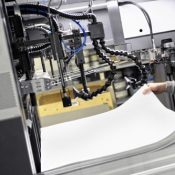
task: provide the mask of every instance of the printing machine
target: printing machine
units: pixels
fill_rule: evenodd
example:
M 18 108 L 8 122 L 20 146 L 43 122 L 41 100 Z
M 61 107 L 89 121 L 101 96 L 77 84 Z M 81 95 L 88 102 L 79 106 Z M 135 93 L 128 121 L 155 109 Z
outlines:
M 38 116 L 36 97 L 36 93 L 47 91 L 51 89 L 58 89 L 62 94 L 62 103 L 65 108 L 71 106 L 72 104 L 67 87 L 76 74 L 68 71 L 67 66 L 74 55 L 76 55 L 76 62 L 79 73 L 75 76 L 81 78 L 83 90 L 73 88 L 75 97 L 81 98 L 84 100 L 90 100 L 107 89 L 111 84 L 117 69 L 115 62 L 111 60 L 106 54 L 117 55 L 127 57 L 132 60 L 137 67 L 141 79 L 127 78 L 128 84 L 134 88 L 138 87 L 147 82 L 147 73 L 145 67 L 137 56 L 127 52 L 113 49 L 105 45 L 105 25 L 98 21 L 98 16 L 94 15 L 91 8 L 85 13 L 80 13 L 74 14 L 70 9 L 71 15 L 65 11 L 58 10 L 50 7 L 50 3 L 46 5 L 42 5 L 38 3 L 19 3 L 9 0 L 0 0 L 0 37 L 1 35 L 0 54 L 1 61 L 0 68 L 0 156 L 0 174 L 5 175 L 32 175 L 83 174 L 123 174 L 165 174 L 174 174 L 175 168 L 174 161 L 175 163 L 174 145 L 158 150 L 154 147 L 148 147 L 137 152 L 129 152 L 122 154 L 105 158 L 88 161 L 77 164 L 70 165 L 46 172 L 41 172 L 41 153 L 40 122 Z M 104 86 L 92 92 L 89 90 L 86 79 L 86 74 L 98 72 L 98 67 L 94 70 L 84 71 L 84 59 L 83 50 L 85 46 L 86 37 L 93 42 L 93 47 L 98 55 L 103 59 L 105 66 L 109 66 L 109 75 Z M 38 55 L 42 57 L 43 51 L 49 50 L 58 67 L 58 75 L 49 76 L 44 70 L 43 65 L 43 74 L 38 77 L 35 75 L 34 62 L 34 58 Z M 113 44 L 123 46 L 124 38 L 121 28 L 121 21 L 117 1 L 107 1 L 108 10 L 114 39 Z M 57 17 L 61 17 L 62 23 L 67 23 L 62 18 L 72 20 L 75 25 L 80 29 L 72 29 L 68 34 L 63 32 L 57 21 Z M 44 32 L 43 38 L 35 40 L 30 38 L 30 29 Z M 83 29 L 80 20 L 86 20 L 87 29 Z M 172 46 L 165 49 L 168 53 L 173 51 Z M 117 24 L 112 22 L 115 13 Z M 104 5 L 104 2 L 100 7 L 96 6 L 97 9 Z M 40 23 L 45 20 L 47 22 Z

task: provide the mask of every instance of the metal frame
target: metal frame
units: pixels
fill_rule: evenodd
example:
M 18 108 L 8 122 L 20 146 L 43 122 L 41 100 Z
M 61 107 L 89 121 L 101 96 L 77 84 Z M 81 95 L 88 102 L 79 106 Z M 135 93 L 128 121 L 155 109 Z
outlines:
M 115 45 L 120 47 L 118 49 L 126 50 L 125 44 L 125 40 L 123 30 L 121 18 L 118 4 L 118 1 L 109 0 L 107 3 L 107 7 L 109 16 L 110 23 L 112 31 L 113 43 Z
M 22 175 L 31 175 L 36 174 L 36 169 L 35 165 L 28 131 L 26 123 L 26 119 L 20 97 L 20 93 L 18 89 L 17 80 L 15 75 L 15 71 L 13 71 L 12 61 L 12 55 L 9 51 L 11 50 L 9 46 L 10 45 L 7 27 L 5 21 L 5 16 L 2 9 L 3 9 L 1 1 L 0 2 L 0 36 L 2 40 L 0 46 L 1 63 L 0 66 L 0 80 L 3 80 L 3 84 L 8 85 L 0 87 L 0 97 L 2 96 L 4 97 L 9 95 L 9 93 L 12 93 L 12 100 L 5 104 L 1 97 L 0 100 L 0 156 L 1 154 L 0 163 L 0 174 L 5 175 L 15 175 L 13 174 Z M 166 139 L 166 143 L 169 143 L 171 146 L 163 149 L 163 143 L 162 145 L 162 149 L 156 150 L 152 150 L 160 147 L 154 145 L 150 145 L 150 149 L 140 149 L 140 152 L 136 152 L 132 151 L 99 159 L 88 161 L 72 165 L 67 166 L 46 172 L 41 173 L 40 175 L 54 175 L 63 174 L 67 175 L 90 174 L 102 175 L 111 174 L 118 175 L 141 174 L 154 174 L 158 173 L 160 175 L 161 173 L 166 174 L 174 174 L 175 164 L 174 166 L 175 158 L 175 147 L 173 143 L 171 143 L 174 139 L 175 135 L 171 135 L 173 136 Z M 4 88 L 8 86 L 10 88 Z
M 7 23 L 6 22 L 5 10 L 3 1 L 0 1 L 0 35 L 1 39 L 0 50 L 1 59 L 0 70 L 0 79 L 2 84 L 0 90 L 0 156 L 1 154 L 0 163 L 0 174 L 7 175 L 13 174 L 17 174 L 22 175 L 22 174 L 29 175 L 36 173 L 36 171 L 29 135 L 25 119 L 25 115 L 23 109 L 20 97 L 20 93 L 19 88 L 17 84 L 16 77 L 12 64 L 12 54 L 10 46 L 10 41 Z M 4 98 L 9 97 L 9 93 L 11 98 Z

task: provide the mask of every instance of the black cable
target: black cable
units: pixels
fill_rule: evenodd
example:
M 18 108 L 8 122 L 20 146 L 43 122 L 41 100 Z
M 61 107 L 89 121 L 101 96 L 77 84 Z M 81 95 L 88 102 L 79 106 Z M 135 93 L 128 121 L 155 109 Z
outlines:
M 143 65 L 135 55 L 132 55 L 132 54 L 125 51 L 120 51 L 111 49 L 105 46 L 105 42 L 102 38 L 100 41 L 100 45 L 101 44 L 103 50 L 107 53 L 111 54 L 112 55 L 119 56 L 123 56 L 127 57 L 133 61 L 134 61 L 140 73 L 141 77 L 139 81 L 137 81 L 136 85 L 139 86 L 143 85 L 143 84 L 147 83 L 147 74 L 145 66 Z
M 50 48 L 50 44 L 48 43 L 46 44 L 39 44 L 39 45 L 28 48 L 29 52 L 29 53 L 33 53 L 42 52 L 44 50 L 48 50 L 46 49 Z M 37 30 L 42 32 L 47 35 L 49 34 L 49 31 L 46 29 L 42 27 L 37 26 L 34 26 L 26 28 L 26 30 Z
M 92 19 L 92 23 L 96 23 L 97 21 L 96 17 L 95 15 L 91 13 L 85 14 L 79 14 L 81 13 L 75 14 L 69 14 L 61 12 L 53 8 L 38 4 L 21 4 L 19 5 L 21 12 L 21 14 L 25 15 L 26 14 L 34 14 L 41 15 L 45 17 L 49 18 L 48 10 L 52 15 L 58 15 L 62 17 L 76 20 L 91 19 Z M 42 44 L 44 45 L 35 46 L 29 49 L 29 52 L 33 53 L 34 52 L 39 52 L 43 50 L 49 48 L 47 47 L 51 47 L 47 45 L 49 44 Z M 54 17 L 53 19 L 53 25 L 55 29 L 55 31 L 59 31 L 59 27 Z M 12 15 L 14 10 L 14 7 L 12 6 L 8 6 L 7 8 L 9 15 Z
M 53 66 L 52 59 L 53 58 L 49 57 L 49 61 L 51 70 L 52 77 L 54 77 L 55 76 Z
M 86 100 L 91 99 L 95 96 L 96 96 L 104 91 L 110 86 L 112 81 L 113 81 L 114 77 L 114 76 L 116 73 L 116 68 L 114 64 L 105 54 L 100 51 L 100 47 L 98 46 L 98 42 L 97 40 L 93 40 L 93 42 L 94 48 L 97 54 L 98 55 L 107 63 L 108 63 L 111 69 L 111 71 L 107 81 L 104 86 L 99 89 L 98 89 L 94 92 L 90 93 L 80 92 L 78 90 L 74 89 L 75 91 L 77 96 Z M 89 19 L 89 14 L 81 15 L 75 15 L 63 14 L 58 11 L 55 11 L 55 9 L 50 8 L 50 12 L 53 14 L 58 14 L 63 17 L 70 18 L 70 17 L 74 19 Z M 42 14 L 48 11 L 46 8 L 49 8 L 44 6 L 39 6 L 39 8 L 41 11 L 38 10 L 38 13 L 41 14 Z M 93 17 L 93 19 L 94 19 L 95 16 L 91 14 L 92 15 L 91 18 Z M 30 8 L 29 12 L 30 12 L 34 9 L 31 10 Z M 94 22 L 95 21 L 96 23 L 96 19 L 92 21 Z M 131 55 L 128 55 L 128 57 L 130 56 L 131 58 Z M 119 52 L 120 54 L 123 52 Z M 134 58 L 133 55 L 132 58 Z M 24 8 L 23 6 L 22 9 Z M 27 7 L 29 7 L 28 5 Z M 125 53 L 124 54 L 125 56 Z
M 86 78 L 84 70 L 84 66 L 85 65 L 81 64 L 79 66 L 81 77 L 81 82 L 83 86 L 83 89 L 85 93 L 88 93 L 88 90 Z
M 36 4 L 38 5 L 34 4 L 20 4 L 19 6 L 22 14 L 38 14 L 43 16 L 48 17 L 48 9 L 51 11 L 49 12 L 53 15 L 58 15 L 65 18 L 77 20 L 87 20 L 91 19 L 94 24 L 95 22 L 96 24 L 97 20 L 95 15 L 91 13 L 85 14 L 78 13 L 76 14 L 70 14 L 62 12 L 50 7 L 50 8 L 47 7 L 47 6 Z M 9 6 L 8 8 L 10 11 L 12 7 L 13 9 L 13 6 Z
M 33 47 L 28 48 L 29 53 L 36 53 L 41 52 L 45 50 L 50 49 L 51 45 L 50 47 L 50 43 L 46 43 L 48 44 L 42 44 L 35 46 L 31 46 Z
M 85 14 L 70 14 L 64 13 L 52 8 L 48 8 L 47 6 L 39 5 L 27 4 L 23 4 L 19 6 L 22 14 L 38 14 L 47 17 L 49 17 L 48 10 L 51 14 L 52 15 L 58 15 L 62 17 L 76 20 L 91 19 L 93 24 L 97 22 L 96 16 L 95 15 L 91 13 Z M 74 88 L 75 91 L 77 96 L 85 100 L 91 99 L 104 91 L 108 90 L 107 89 L 111 84 L 114 79 L 114 75 L 116 74 L 116 67 L 114 62 L 102 52 L 98 42 L 96 39 L 93 39 L 93 45 L 97 55 L 103 59 L 110 67 L 111 70 L 106 82 L 105 85 L 93 92 L 92 93 L 80 92 L 76 89 Z M 107 53 L 120 55 L 127 56 L 135 61 L 142 72 L 141 71 L 142 75 L 146 75 L 145 74 L 144 69 L 144 66 L 140 63 L 136 57 L 126 52 L 116 51 L 112 51 L 105 47 L 105 44 L 103 40 L 101 40 L 100 43 L 102 46 L 102 47 Z M 58 26 L 55 20 L 54 25 L 55 30 L 58 30 Z M 33 50 L 37 50 L 38 48 L 34 46 Z M 140 80 L 144 80 L 144 76 L 142 76 L 142 79 Z M 45 44 L 41 47 L 46 47 L 44 46 L 48 44 Z M 41 49 L 40 45 L 39 47 Z
M 103 86 L 95 91 L 91 93 L 86 93 L 83 91 L 79 91 L 75 88 L 74 87 L 74 92 L 75 92 L 77 96 L 85 100 L 91 99 L 99 94 L 103 93 L 102 92 L 107 90 L 107 89 L 111 84 L 114 79 L 114 77 L 116 73 L 116 67 L 114 62 L 102 52 L 101 52 L 98 41 L 94 39 L 92 44 L 93 44 L 95 50 L 97 55 L 101 58 L 109 65 L 111 70 L 108 77 L 106 82 L 105 82 L 104 86 Z
M 46 72 L 46 66 L 45 65 L 43 53 L 41 53 L 40 57 L 41 61 L 41 65 L 42 65 L 43 72 Z

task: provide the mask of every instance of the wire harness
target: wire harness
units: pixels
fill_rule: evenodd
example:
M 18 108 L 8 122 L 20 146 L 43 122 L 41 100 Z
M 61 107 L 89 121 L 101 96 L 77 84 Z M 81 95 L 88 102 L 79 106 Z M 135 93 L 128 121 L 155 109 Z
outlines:
M 21 4 L 19 6 L 22 14 L 34 14 L 41 15 L 48 18 L 49 18 L 50 13 L 52 15 L 58 15 L 65 18 L 72 19 L 80 28 L 83 32 L 84 36 L 84 40 L 86 41 L 86 38 L 85 31 L 81 25 L 75 20 L 89 20 L 91 23 L 89 29 L 91 28 L 92 32 L 91 38 L 94 49 L 96 53 L 104 62 L 108 64 L 111 70 L 110 69 L 109 75 L 107 78 L 107 80 L 103 86 L 93 92 L 85 92 L 85 90 L 79 91 L 74 87 L 74 91 L 75 95 L 85 100 L 91 99 L 104 91 L 108 90 L 107 89 L 111 84 L 114 79 L 115 74 L 117 73 L 117 69 L 114 61 L 111 60 L 103 51 L 104 51 L 109 54 L 119 56 L 124 56 L 129 58 L 134 61 L 139 70 L 141 77 L 141 79 L 137 82 L 136 83 L 137 86 L 140 86 L 145 83 L 147 78 L 146 74 L 145 66 L 141 63 L 137 57 L 127 52 L 123 51 L 113 50 L 107 47 L 106 47 L 104 39 L 104 31 L 102 23 L 97 22 L 96 16 L 95 15 L 91 13 L 75 14 L 70 14 L 61 12 L 53 8 L 52 8 L 42 5 L 36 4 L 38 5 L 32 4 Z M 32 50 L 33 52 L 44 49 L 49 46 L 48 44 L 44 44 L 44 45 L 33 47 Z M 53 21 L 53 25 L 56 31 L 59 32 L 59 28 L 56 21 L 54 19 Z M 81 50 L 82 50 L 85 45 L 83 41 L 82 47 L 75 50 L 74 54 L 75 54 Z M 94 29 L 98 29 L 99 30 L 94 30 Z M 11 7 L 9 7 L 9 11 Z M 98 34 L 100 33 L 101 35 Z

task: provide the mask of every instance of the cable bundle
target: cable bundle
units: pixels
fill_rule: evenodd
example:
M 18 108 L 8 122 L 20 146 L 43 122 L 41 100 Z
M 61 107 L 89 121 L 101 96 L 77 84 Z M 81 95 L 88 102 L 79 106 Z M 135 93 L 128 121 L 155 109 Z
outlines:
M 143 66 L 141 62 L 139 62 L 138 58 L 135 56 L 129 53 L 121 51 L 113 50 L 105 46 L 105 43 L 103 35 L 102 36 L 95 38 L 91 38 L 93 42 L 93 45 L 97 55 L 100 57 L 109 65 L 111 70 L 106 82 L 105 85 L 93 92 L 92 93 L 83 91 L 78 91 L 75 87 L 74 89 L 75 95 L 85 100 L 91 99 L 104 91 L 108 90 L 107 89 L 111 84 L 114 79 L 114 75 L 115 75 L 117 71 L 115 64 L 108 56 L 104 54 L 101 50 L 103 50 L 107 53 L 118 56 L 118 55 L 123 56 L 125 56 L 133 60 L 136 64 L 136 65 L 139 69 L 141 76 L 141 80 L 137 82 L 137 86 L 141 85 L 146 82 L 146 73 L 145 66 Z M 48 18 L 50 14 L 54 15 L 58 15 L 65 18 L 72 19 L 80 28 L 83 31 L 84 39 L 82 46 L 74 51 L 74 55 L 75 54 L 82 50 L 85 44 L 86 40 L 86 33 L 82 26 L 81 26 L 77 20 L 91 20 L 91 24 L 97 24 L 97 20 L 95 15 L 91 13 L 87 13 L 79 14 L 81 13 L 75 14 L 70 14 L 61 12 L 53 8 L 52 8 L 42 5 L 36 4 L 38 5 L 30 4 L 21 4 L 19 6 L 22 14 L 34 14 L 41 15 Z M 32 50 L 34 52 L 48 47 L 49 45 L 48 44 L 44 44 L 44 45 L 33 47 Z M 58 33 L 59 29 L 56 21 L 53 17 L 53 26 Z M 13 10 L 11 8 L 13 7 L 8 7 L 9 11 Z M 66 61 L 69 62 L 72 56 Z M 100 24 L 97 26 L 102 27 Z M 99 42 L 100 44 L 102 46 L 99 46 Z

